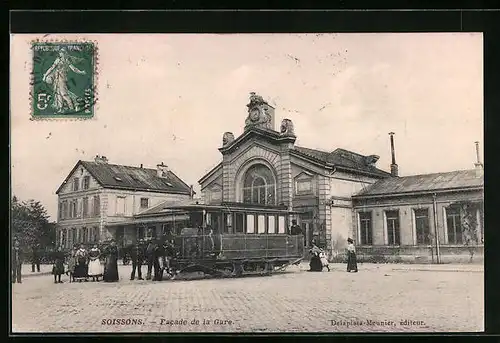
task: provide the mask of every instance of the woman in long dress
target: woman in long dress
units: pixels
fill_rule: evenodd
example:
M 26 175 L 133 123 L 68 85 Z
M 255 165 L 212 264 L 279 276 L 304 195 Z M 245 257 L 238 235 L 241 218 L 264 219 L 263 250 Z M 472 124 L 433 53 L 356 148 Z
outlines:
M 99 281 L 99 276 L 100 278 L 103 274 L 102 266 L 100 260 L 101 252 L 97 246 L 98 245 L 94 245 L 92 249 L 89 252 L 89 268 L 88 275 L 92 277 L 92 281 Z
M 347 272 L 358 272 L 356 254 L 354 243 L 352 239 L 348 238 L 347 252 L 348 256 L 347 263 Z
M 80 245 L 80 247 L 78 251 L 77 251 L 75 255 L 76 263 L 73 276 L 75 277 L 73 278 L 80 278 L 78 279 L 85 278 L 86 281 L 88 277 L 88 253 L 86 249 L 85 249 L 83 245 Z
M 75 67 L 72 63 L 77 63 L 83 61 L 83 59 L 69 55 L 67 51 L 63 48 L 59 51 L 59 55 L 55 60 L 51 67 L 44 73 L 42 80 L 53 88 L 53 100 L 52 107 L 60 113 L 67 109 L 71 111 L 75 111 L 79 110 L 78 97 L 68 89 L 68 74 L 70 70 L 77 74 L 85 75 L 86 72 Z
M 323 267 L 322 262 L 319 256 L 322 251 L 319 247 L 317 247 L 314 241 L 311 244 L 313 245 L 309 251 L 310 255 L 311 253 L 310 264 L 310 270 L 308 271 L 322 271 Z
M 116 245 L 113 240 L 106 250 L 106 262 L 104 270 L 103 279 L 106 282 L 115 282 L 119 281 L 118 268 L 117 264 L 118 256 L 118 250 Z
M 53 266 L 52 273 L 54 276 L 54 283 L 62 283 L 61 279 L 61 275 L 64 274 L 64 263 L 65 257 L 63 252 L 62 251 L 61 247 L 59 247 L 54 256 L 55 261 Z

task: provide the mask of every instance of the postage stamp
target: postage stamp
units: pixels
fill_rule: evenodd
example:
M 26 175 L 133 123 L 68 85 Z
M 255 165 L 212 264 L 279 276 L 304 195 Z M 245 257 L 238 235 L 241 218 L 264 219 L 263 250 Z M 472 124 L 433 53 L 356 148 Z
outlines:
M 96 47 L 95 43 L 90 41 L 80 42 L 41 42 L 37 41 L 32 43 L 33 68 L 32 73 L 32 119 L 62 118 L 73 118 L 88 119 L 93 117 L 95 113 L 95 101 Z

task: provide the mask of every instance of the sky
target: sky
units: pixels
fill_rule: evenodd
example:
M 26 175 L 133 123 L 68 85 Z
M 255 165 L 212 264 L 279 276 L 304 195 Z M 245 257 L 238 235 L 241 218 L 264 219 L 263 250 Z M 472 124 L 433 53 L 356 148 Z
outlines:
M 92 40 L 98 45 L 97 85 L 98 99 L 95 118 L 83 121 L 61 119 L 48 121 L 30 120 L 30 86 L 31 58 L 30 41 L 42 35 L 11 35 L 10 83 L 11 89 L 11 177 L 12 193 L 22 200 L 35 199 L 43 203 L 52 219 L 56 219 L 57 207 L 56 191 L 79 159 L 91 161 L 97 155 L 105 155 L 111 163 L 155 168 L 161 161 L 199 193 L 198 180 L 221 160 L 222 133 L 230 130 L 237 138 L 243 131 L 250 91 L 256 92 L 276 108 L 275 123 L 277 131 L 282 118 L 293 120 L 298 145 L 328 151 L 343 148 L 365 155 L 380 155 L 377 167 L 389 171 L 391 162 L 389 132 L 394 131 L 396 158 L 401 176 L 472 168 L 476 160 L 475 141 L 480 141 L 480 155 L 483 160 L 483 39 L 481 33 L 380 33 L 364 34 L 344 33 L 339 34 L 146 34 L 46 35 L 45 40 Z

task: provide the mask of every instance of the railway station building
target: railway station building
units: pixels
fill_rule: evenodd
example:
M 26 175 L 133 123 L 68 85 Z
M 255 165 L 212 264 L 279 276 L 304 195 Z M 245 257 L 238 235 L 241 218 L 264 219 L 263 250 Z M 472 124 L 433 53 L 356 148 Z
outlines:
M 275 117 L 275 109 L 260 96 L 252 92 L 247 108 L 248 115 L 246 119 L 243 132 L 237 136 L 231 132 L 224 132 L 219 150 L 221 154 L 221 162 L 203 176 L 199 181 L 203 200 L 206 204 L 233 203 L 285 208 L 296 213 L 286 220 L 289 226 L 294 219 L 302 228 L 306 246 L 310 245 L 313 239 L 333 254 L 344 249 L 345 242 L 351 231 L 355 218 L 352 209 L 352 195 L 381 179 L 388 178 L 391 174 L 378 168 L 376 164 L 379 157 L 375 155 L 366 156 L 358 153 L 339 148 L 327 152 L 296 145 L 296 137 L 292 121 L 286 118 L 276 128 Z M 265 232 L 274 218 L 266 218 L 259 221 L 256 214 L 249 213 L 245 216 L 232 218 L 232 228 L 237 232 Z

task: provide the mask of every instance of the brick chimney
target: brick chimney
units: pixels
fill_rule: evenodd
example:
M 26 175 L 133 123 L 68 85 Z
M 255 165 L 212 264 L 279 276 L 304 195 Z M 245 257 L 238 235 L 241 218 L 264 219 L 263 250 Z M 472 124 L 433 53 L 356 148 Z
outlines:
M 107 157 L 103 156 L 96 155 L 95 159 L 93 160 L 97 163 L 108 163 L 108 161 Z
M 394 132 L 390 132 L 389 135 L 390 135 L 391 153 L 392 157 L 392 161 L 390 167 L 391 171 L 391 175 L 394 177 L 398 177 L 398 166 L 396 163 L 395 152 L 394 143 L 394 139 L 393 137 L 395 133 Z
M 162 161 L 160 165 L 159 163 L 157 166 L 157 176 L 160 177 L 167 177 L 168 175 L 168 170 L 169 172 L 168 166 L 166 166 Z
M 477 141 L 475 142 L 476 150 L 476 164 L 475 162 L 476 177 L 482 177 L 484 174 L 484 168 L 482 163 L 481 162 L 480 157 L 479 142 Z

